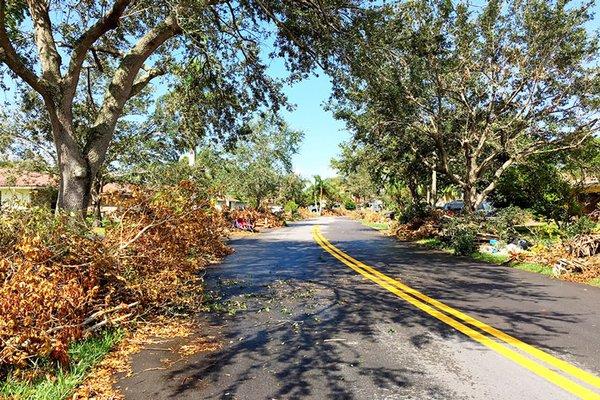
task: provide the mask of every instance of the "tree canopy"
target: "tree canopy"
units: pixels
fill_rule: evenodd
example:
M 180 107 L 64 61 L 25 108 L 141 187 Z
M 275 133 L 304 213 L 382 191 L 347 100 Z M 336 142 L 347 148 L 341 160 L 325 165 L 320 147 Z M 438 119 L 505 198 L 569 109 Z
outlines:
M 268 116 L 250 125 L 251 133 L 242 141 L 238 143 L 230 159 L 225 157 L 224 162 L 229 163 L 231 180 L 230 190 L 243 199 L 249 201 L 251 205 L 257 208 L 262 208 L 264 200 L 276 200 L 279 194 L 280 188 L 290 182 L 289 178 L 292 173 L 292 156 L 297 152 L 304 133 L 290 129 L 284 122 Z
M 403 176 L 411 176 L 411 165 L 436 171 L 460 188 L 468 209 L 473 210 L 495 189 L 501 177 L 511 166 L 526 163 L 532 156 L 578 148 L 599 131 L 597 111 L 599 103 L 598 37 L 585 30 L 585 25 L 591 18 L 591 3 L 577 4 L 570 1 L 517 1 L 489 0 L 480 8 L 473 8 L 465 1 L 436 0 L 432 1 L 409 1 L 384 7 L 381 12 L 363 19 L 364 29 L 353 54 L 338 72 L 332 107 L 354 133 L 357 142 L 386 149 L 388 154 L 396 154 L 386 160 L 388 165 L 403 169 Z M 413 173 L 420 174 L 422 168 L 417 168 Z

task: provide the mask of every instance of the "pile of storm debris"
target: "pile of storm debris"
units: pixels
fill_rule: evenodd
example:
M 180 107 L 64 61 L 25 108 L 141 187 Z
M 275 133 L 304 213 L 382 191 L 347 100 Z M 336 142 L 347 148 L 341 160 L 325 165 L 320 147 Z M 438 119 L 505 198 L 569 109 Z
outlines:
M 261 229 L 264 229 L 280 227 L 285 225 L 285 219 L 281 216 L 268 211 L 261 211 L 253 209 L 245 209 L 241 210 L 234 210 L 227 212 L 225 216 L 231 223 L 233 229 L 237 230 L 253 232 L 257 232 Z
M 556 277 L 565 275 L 574 276 L 578 282 L 580 278 L 585 281 L 600 276 L 600 234 L 589 234 L 587 235 L 579 235 L 565 243 L 562 247 L 564 257 L 560 258 L 553 263 L 553 273 Z

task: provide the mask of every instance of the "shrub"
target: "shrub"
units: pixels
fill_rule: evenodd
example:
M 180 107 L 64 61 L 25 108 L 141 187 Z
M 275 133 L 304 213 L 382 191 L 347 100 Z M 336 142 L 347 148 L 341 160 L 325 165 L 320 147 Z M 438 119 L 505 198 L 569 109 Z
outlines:
M 423 219 L 427 217 L 429 213 L 427 208 L 424 204 L 420 204 L 411 203 L 405 208 L 401 212 L 399 218 L 400 224 L 405 224 L 413 222 L 413 221 Z
M 475 241 L 476 235 L 474 231 L 466 227 L 463 227 L 455 231 L 451 239 L 451 246 L 454 251 L 456 255 L 469 255 L 476 251 L 476 246 Z
M 205 195 L 200 194 L 193 185 L 184 182 L 178 186 L 156 191 L 146 189 L 137 191 L 128 197 L 115 199 L 119 209 L 108 221 L 103 230 L 94 230 L 89 222 L 82 219 L 41 210 L 8 211 L 0 217 L 0 278 L 3 283 L 0 289 L 0 375 L 12 366 L 27 367 L 40 357 L 68 364 L 68 344 L 106 325 L 134 317 L 139 311 L 146 314 L 193 310 L 201 303 L 202 280 L 198 273 L 208 263 L 231 252 L 222 239 L 228 226 L 220 214 L 213 212 Z
M 285 212 L 286 212 L 293 216 L 297 214 L 298 212 L 299 207 L 297 203 L 295 201 L 291 200 L 290 200 L 285 204 L 284 208 Z
M 480 222 L 474 218 L 453 218 L 446 221 L 444 228 L 444 239 L 457 255 L 469 255 L 477 250 L 475 241 Z
M 552 243 L 556 241 L 563 233 L 557 223 L 553 220 L 534 226 L 528 229 L 534 234 L 536 241 L 543 242 Z
M 515 228 L 515 226 L 522 224 L 533 219 L 532 213 L 517 206 L 509 206 L 498 211 L 495 218 L 492 220 L 487 221 L 486 227 L 488 231 L 495 233 L 503 240 L 509 240 L 517 235 Z
M 344 203 L 344 208 L 349 211 L 357 210 L 356 209 L 356 204 L 353 200 L 349 199 L 347 199 Z

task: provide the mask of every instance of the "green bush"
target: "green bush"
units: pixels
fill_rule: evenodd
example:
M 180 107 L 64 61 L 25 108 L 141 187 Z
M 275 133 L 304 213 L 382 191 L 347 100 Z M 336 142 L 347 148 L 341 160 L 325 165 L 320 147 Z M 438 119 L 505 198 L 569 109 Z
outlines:
M 573 237 L 578 235 L 582 235 L 594 233 L 598 228 L 598 224 L 587 216 L 582 216 L 575 221 L 566 226 L 565 230 L 565 234 L 569 237 Z
M 287 202 L 284 207 L 285 212 L 289 213 L 292 215 L 293 215 L 297 214 L 299 207 L 297 203 L 295 201 L 291 200 Z
M 528 228 L 534 234 L 536 242 L 541 242 L 552 243 L 556 241 L 563 233 L 560 228 L 556 221 L 552 220 L 539 225 Z
M 468 227 L 463 227 L 456 230 L 453 235 L 451 239 L 451 246 L 454 251 L 456 255 L 470 255 L 476 251 L 476 242 L 475 244 L 476 234 L 472 229 Z
M 490 231 L 498 235 L 503 240 L 508 240 L 518 235 L 514 227 L 525 223 L 533 218 L 532 213 L 517 206 L 510 206 L 499 210 L 495 218 L 487 222 L 486 230 Z
M 475 241 L 477 232 L 479 229 L 479 221 L 474 217 L 470 218 L 453 218 L 445 222 L 444 227 L 444 239 L 448 246 L 452 249 L 456 255 L 469 255 L 473 253 L 477 250 Z
M 409 223 L 417 219 L 421 219 L 428 216 L 428 211 L 426 205 L 422 204 L 423 203 L 417 204 L 411 203 L 401 211 L 399 218 L 400 223 L 405 224 Z
M 491 201 L 498 209 L 514 205 L 526 209 L 531 209 L 535 214 L 559 221 L 568 221 L 572 216 L 581 214 L 581 205 L 578 201 L 570 182 L 562 175 L 558 165 L 560 160 L 544 155 L 540 155 L 532 158 L 527 164 L 516 165 L 506 170 L 499 181 L 496 189 L 490 196 Z
M 351 211 L 356 209 L 356 204 L 353 200 L 349 199 L 344 202 L 344 208 L 347 210 Z

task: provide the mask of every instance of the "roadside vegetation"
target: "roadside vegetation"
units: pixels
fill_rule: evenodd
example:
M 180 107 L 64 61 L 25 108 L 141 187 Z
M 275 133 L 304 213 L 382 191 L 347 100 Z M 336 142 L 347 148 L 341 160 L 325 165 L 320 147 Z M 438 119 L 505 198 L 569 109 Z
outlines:
M 51 362 L 41 359 L 35 370 L 22 371 L 20 377 L 18 372 L 13 371 L 0 386 L 0 397 L 38 400 L 61 399 L 69 397 L 78 385 L 82 383 L 90 369 L 99 363 L 105 355 L 109 353 L 124 336 L 123 331 L 115 329 L 111 330 L 105 330 L 93 337 L 72 343 L 69 347 L 67 352 L 71 362 L 71 368 L 55 371 Z
M 105 216 L 100 227 L 93 219 L 85 220 L 43 209 L 24 210 L 7 208 L 0 219 L 0 245 L 2 252 L 0 263 L 0 307 L 2 314 L 0 325 L 0 374 L 11 383 L 4 389 L 13 390 L 67 390 L 81 380 L 82 375 L 121 335 L 109 330 L 158 315 L 178 316 L 194 314 L 201 303 L 203 290 L 201 273 L 206 266 L 229 254 L 230 250 L 224 241 L 228 231 L 228 224 L 221 214 L 210 207 L 208 196 L 189 181 L 178 185 L 153 191 L 148 188 L 134 191 L 128 196 L 115 198 L 116 212 Z M 37 372 L 20 372 L 41 369 L 52 377 L 52 365 L 56 368 L 55 377 L 42 384 L 33 378 L 31 388 L 16 382 L 17 377 L 34 378 Z M 58 386 L 49 385 L 56 380 Z
M 527 262 L 513 261 L 510 254 L 497 254 L 479 251 L 468 254 L 473 260 L 498 265 L 507 265 L 511 267 L 531 272 L 539 273 L 548 276 L 552 276 L 553 274 L 552 267 L 542 264 Z M 432 238 L 416 240 L 415 243 L 429 248 L 441 250 L 451 254 L 455 254 L 455 250 L 447 245 L 437 237 Z M 588 283 L 593 284 L 593 280 Z
M 364 225 L 380 230 L 401 240 L 411 241 L 422 246 L 460 256 L 467 256 L 477 261 L 506 266 L 559 278 L 598 286 L 600 275 L 600 257 L 598 253 L 598 236 L 600 232 L 600 223 L 587 216 L 581 217 L 561 227 L 553 220 L 543 222 L 530 211 L 523 210 L 515 206 L 498 211 L 494 216 L 452 214 L 438 210 L 423 210 L 419 216 L 406 217 L 401 213 L 398 220 L 392 220 L 384 214 L 371 211 L 349 212 L 345 214 L 360 220 Z

